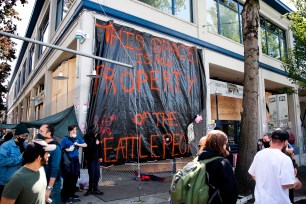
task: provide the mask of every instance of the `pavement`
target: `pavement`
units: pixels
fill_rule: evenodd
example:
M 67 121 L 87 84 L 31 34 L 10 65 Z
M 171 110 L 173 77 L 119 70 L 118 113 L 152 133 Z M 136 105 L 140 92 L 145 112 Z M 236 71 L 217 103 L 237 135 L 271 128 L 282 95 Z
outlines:
M 168 204 L 169 202 L 169 198 L 170 196 L 167 190 L 163 190 L 167 192 L 153 194 L 151 195 L 142 195 L 136 196 L 126 199 L 114 200 L 117 198 L 115 198 L 111 201 L 105 201 L 106 199 L 103 200 L 103 196 L 107 196 L 107 192 L 106 188 L 109 188 L 107 187 L 99 187 L 99 190 L 104 191 L 106 195 L 98 196 L 93 195 L 85 196 L 84 195 L 86 191 L 76 193 L 81 197 L 81 202 L 76 203 L 85 204 L 107 203 L 110 204 L 130 204 L 128 203 L 134 204 L 138 203 L 157 204 Z M 295 204 L 306 204 L 306 167 L 304 166 L 299 168 L 298 173 L 298 177 L 303 184 L 304 184 L 302 188 L 303 189 L 295 190 Z M 118 186 L 112 189 L 113 193 L 117 193 L 118 197 L 123 197 L 119 195 L 125 194 L 129 194 L 129 191 L 125 189 L 122 189 L 119 184 Z M 138 189 L 131 185 L 130 190 L 137 191 Z M 153 187 L 156 188 L 156 186 Z M 252 202 L 247 202 L 250 203 Z

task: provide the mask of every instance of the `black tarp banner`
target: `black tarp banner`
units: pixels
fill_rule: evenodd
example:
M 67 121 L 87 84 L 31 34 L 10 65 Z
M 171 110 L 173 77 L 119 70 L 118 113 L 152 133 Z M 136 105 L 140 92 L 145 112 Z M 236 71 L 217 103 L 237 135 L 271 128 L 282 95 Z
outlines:
M 135 65 L 135 69 L 132 69 L 101 61 L 96 60 L 96 70 L 100 78 L 92 80 L 92 90 L 88 120 L 88 124 L 98 124 L 102 135 L 104 163 L 122 163 L 134 161 L 144 161 L 164 159 L 191 155 L 186 135 L 187 127 L 193 120 L 195 115 L 203 111 L 206 104 L 206 97 L 205 74 L 200 50 L 195 47 L 189 47 L 183 44 L 177 43 L 120 25 L 97 20 L 96 25 L 96 55 L 121 62 Z

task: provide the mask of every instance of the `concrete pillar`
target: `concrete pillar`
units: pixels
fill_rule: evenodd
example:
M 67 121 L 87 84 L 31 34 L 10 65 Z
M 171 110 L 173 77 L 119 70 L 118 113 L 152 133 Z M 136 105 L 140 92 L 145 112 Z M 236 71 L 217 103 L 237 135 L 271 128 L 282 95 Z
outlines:
M 44 110 L 43 116 L 46 117 L 51 115 L 51 107 L 52 89 L 52 72 L 48 70 L 45 71 L 44 88 Z
M 21 110 L 22 112 L 22 116 L 21 121 L 26 122 L 28 122 L 27 115 L 27 109 L 28 111 L 27 102 L 27 97 L 26 97 L 24 98 L 23 98 L 22 102 L 22 106 Z
M 203 56 L 204 68 L 206 79 L 206 87 L 207 91 L 206 108 L 207 119 L 206 124 L 210 124 L 211 120 L 211 103 L 210 86 L 211 84 L 209 70 L 209 60 L 207 60 L 206 53 L 206 49 L 204 49 L 203 52 Z
M 265 89 L 265 83 L 262 71 L 263 72 L 262 68 L 259 68 L 259 83 L 258 96 L 259 104 L 258 102 L 259 126 L 259 132 L 258 139 L 262 138 L 263 134 L 268 132 L 268 124 L 266 114 L 266 108 Z
M 93 59 L 81 56 L 77 56 L 76 63 L 76 69 L 75 92 L 75 97 L 74 102 L 76 110 L 76 116 L 78 120 L 79 125 L 83 134 L 86 130 L 86 120 L 88 109 L 89 99 L 89 95 L 90 83 L 92 79 L 86 76 L 92 72 L 94 63 Z M 93 53 L 94 30 L 95 20 L 91 13 L 87 12 L 83 12 L 77 28 L 82 30 L 86 32 L 88 38 L 81 44 L 78 40 L 77 45 L 78 43 L 77 49 L 85 53 Z
M 289 120 L 291 123 L 291 129 L 293 133 L 296 137 L 295 145 L 297 146 L 299 150 L 299 154 L 297 159 L 296 160 L 299 165 L 305 165 L 305 162 L 303 156 L 303 136 L 301 126 L 301 122 L 300 117 L 301 113 L 300 110 L 299 99 L 298 94 L 291 94 L 293 95 L 288 95 L 287 99 L 288 99 L 289 116 Z
M 36 120 L 35 119 L 35 102 L 36 98 L 35 89 L 34 86 L 31 90 L 30 99 L 30 121 Z

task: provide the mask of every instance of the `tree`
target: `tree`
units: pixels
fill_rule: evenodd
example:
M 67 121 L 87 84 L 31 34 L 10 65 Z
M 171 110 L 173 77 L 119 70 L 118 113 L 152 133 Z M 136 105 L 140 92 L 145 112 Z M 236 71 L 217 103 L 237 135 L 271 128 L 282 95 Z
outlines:
M 0 112 L 6 109 L 5 105 L 4 104 L 3 97 L 7 91 L 7 87 L 3 84 L 9 75 L 10 70 L 11 72 L 11 67 L 9 63 L 7 62 L 12 62 L 16 57 L 16 49 L 13 47 L 17 44 L 11 40 L 11 38 L 4 36 L 0 36 L 0 62 L 1 60 L 0 67 Z M 14 8 L 16 5 L 17 0 L 9 0 L 11 1 L 4 0 L 0 0 L 0 30 L 3 31 L 15 34 L 17 28 L 15 23 L 14 25 L 14 19 L 19 20 L 21 20 L 20 19 L 17 12 Z M 24 4 L 28 1 L 25 0 L 20 0 L 21 3 Z
M 236 172 L 236 176 L 239 187 L 240 194 L 247 195 L 253 193 L 255 183 L 248 173 L 249 168 L 257 151 L 258 125 L 259 125 L 258 100 L 259 74 L 259 66 L 258 62 L 259 58 L 258 33 L 259 29 L 259 0 L 246 0 L 242 13 L 242 24 L 244 51 L 244 77 L 243 108 L 241 115 L 241 134 L 240 134 L 238 158 Z
M 306 88 L 306 0 L 294 0 L 292 1 L 297 9 L 297 11 L 286 14 L 285 17 L 289 18 L 291 27 L 288 27 L 292 30 L 294 38 L 294 48 L 288 50 L 287 58 L 283 59 L 283 65 L 285 69 L 288 73 L 288 77 L 301 86 L 300 93 L 302 95 L 306 95 L 305 86 Z

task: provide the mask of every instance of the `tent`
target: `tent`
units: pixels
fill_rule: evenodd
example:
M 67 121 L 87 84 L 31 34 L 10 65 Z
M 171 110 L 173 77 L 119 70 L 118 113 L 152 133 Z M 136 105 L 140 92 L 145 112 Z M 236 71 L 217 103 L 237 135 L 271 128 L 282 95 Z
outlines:
M 78 135 L 83 136 L 83 134 L 78 125 L 78 124 L 74 108 L 74 106 L 71 107 L 66 109 L 60 112 L 42 119 L 37 120 L 29 122 L 22 122 L 20 123 L 25 124 L 28 128 L 34 128 L 39 129 L 40 126 L 44 124 L 53 124 L 55 129 L 54 136 L 61 138 L 68 135 L 68 126 L 71 125 L 76 125 L 77 127 Z M 0 124 L 0 128 L 9 129 L 15 129 L 17 125 L 18 124 Z

